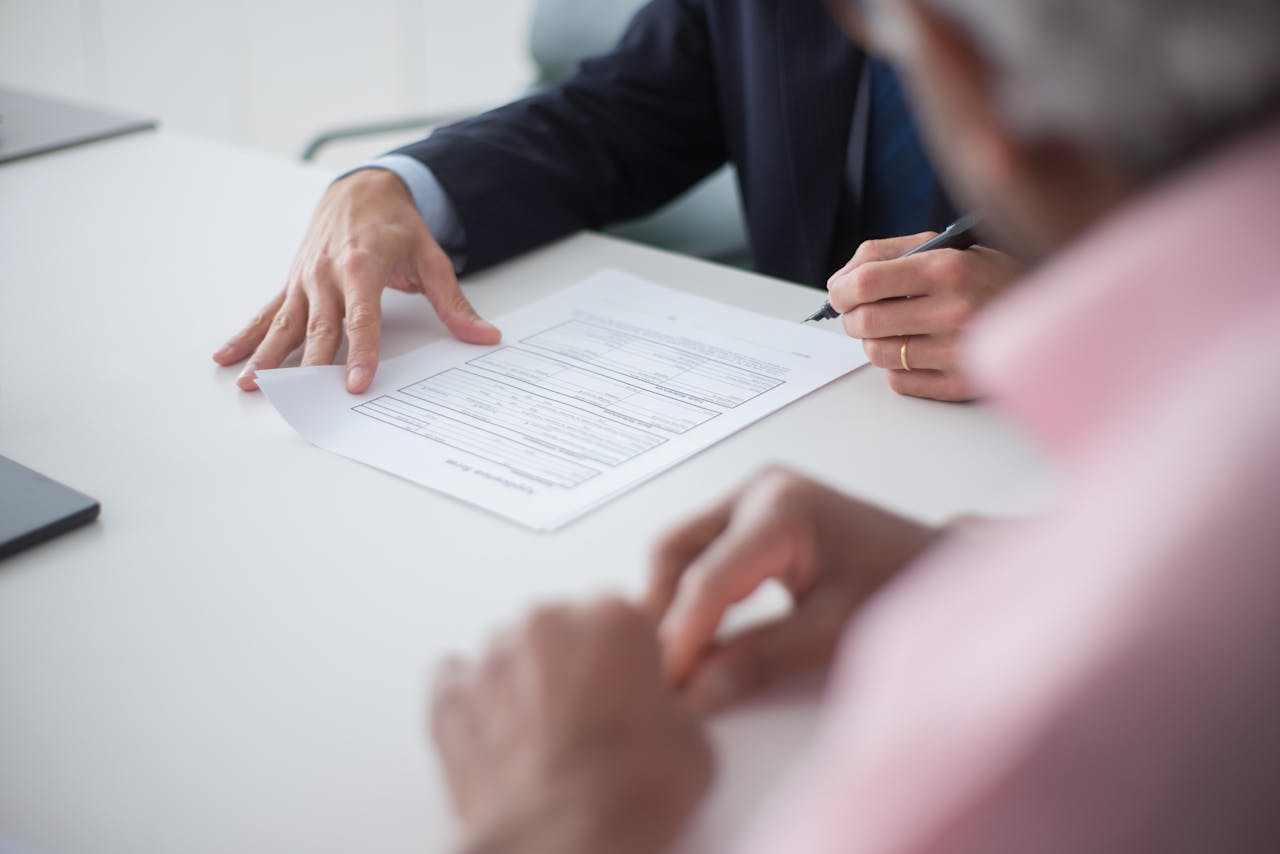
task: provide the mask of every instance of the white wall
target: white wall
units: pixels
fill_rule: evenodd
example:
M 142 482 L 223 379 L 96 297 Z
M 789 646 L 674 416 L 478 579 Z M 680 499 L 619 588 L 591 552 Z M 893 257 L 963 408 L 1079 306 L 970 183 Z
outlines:
M 0 85 L 80 99 L 158 116 L 166 126 L 294 156 L 313 134 L 328 127 L 357 121 L 489 106 L 518 94 L 534 75 L 526 53 L 531 0 L 61 0 L 0 0 Z M 335 166 L 382 149 L 391 143 L 383 139 L 329 152 L 328 161 Z

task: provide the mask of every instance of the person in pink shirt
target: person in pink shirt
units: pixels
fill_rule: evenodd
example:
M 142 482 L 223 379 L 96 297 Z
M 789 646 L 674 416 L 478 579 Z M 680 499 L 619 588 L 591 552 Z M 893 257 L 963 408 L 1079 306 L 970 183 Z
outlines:
M 441 669 L 431 724 L 458 812 L 464 852 L 647 854 L 663 850 L 687 821 L 712 776 L 710 751 L 695 707 L 720 709 L 796 672 L 831 666 L 822 722 L 814 744 L 743 841 L 746 852 L 921 854 L 925 852 L 1280 852 L 1280 240 L 1280 3 L 1264 0 L 879 0 L 838 7 L 849 28 L 899 64 L 952 189 L 986 215 L 1010 247 L 1042 259 L 1030 278 L 981 318 L 968 343 L 969 366 L 991 400 L 1041 440 L 1064 483 L 1058 509 L 1038 519 L 968 522 L 934 530 L 783 471 L 769 471 L 673 533 L 657 548 L 647 610 L 619 601 L 543 608 L 498 640 L 481 663 L 454 660 Z M 780 621 L 719 642 L 715 637 L 726 609 L 772 578 L 791 590 L 795 608 Z M 875 263 L 852 267 L 829 286 L 834 307 L 856 305 L 875 285 Z

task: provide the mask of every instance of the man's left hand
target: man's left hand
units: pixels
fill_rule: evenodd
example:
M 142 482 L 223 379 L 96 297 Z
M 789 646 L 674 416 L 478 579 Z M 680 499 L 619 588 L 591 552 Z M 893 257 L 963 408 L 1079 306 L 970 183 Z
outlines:
M 961 337 L 975 313 L 1004 292 L 1022 270 L 1017 261 L 1003 253 L 980 245 L 967 250 L 936 250 L 902 258 L 903 254 L 934 236 L 930 233 L 863 243 L 849 263 L 828 280 L 829 300 L 841 314 L 846 333 L 861 340 L 872 363 L 889 371 L 890 386 L 900 394 L 949 401 L 972 400 L 977 394 L 961 363 Z
M 653 854 L 665 849 L 688 819 L 711 780 L 711 752 L 701 725 L 663 682 L 655 624 L 643 612 L 616 599 L 584 607 L 543 608 L 497 639 L 481 663 L 447 661 L 438 677 L 433 706 L 432 729 L 463 831 L 464 853 L 569 854 L 607 851 L 619 854 Z

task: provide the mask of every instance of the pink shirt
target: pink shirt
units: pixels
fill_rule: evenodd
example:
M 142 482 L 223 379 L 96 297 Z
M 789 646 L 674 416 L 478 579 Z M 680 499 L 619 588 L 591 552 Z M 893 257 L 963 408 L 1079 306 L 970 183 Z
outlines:
M 973 365 L 993 399 L 1041 439 L 1060 469 L 1065 493 L 1059 510 L 1038 521 L 983 524 L 957 533 L 874 601 L 846 635 L 816 744 L 747 846 L 757 852 L 912 854 L 927 852 L 1107 854 L 1280 851 L 1280 124 L 1213 158 L 1114 216 L 1040 272 L 986 317 L 972 340 Z

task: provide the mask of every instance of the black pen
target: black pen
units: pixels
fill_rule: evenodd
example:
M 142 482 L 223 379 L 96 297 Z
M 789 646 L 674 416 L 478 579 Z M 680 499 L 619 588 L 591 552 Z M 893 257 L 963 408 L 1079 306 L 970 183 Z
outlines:
M 981 217 L 975 213 L 970 213 L 957 220 L 939 234 L 899 257 L 905 258 L 928 251 L 942 249 L 969 249 L 976 241 L 975 232 L 981 223 Z M 817 321 L 839 317 L 840 313 L 827 300 L 822 308 L 801 322 Z

